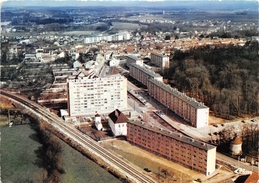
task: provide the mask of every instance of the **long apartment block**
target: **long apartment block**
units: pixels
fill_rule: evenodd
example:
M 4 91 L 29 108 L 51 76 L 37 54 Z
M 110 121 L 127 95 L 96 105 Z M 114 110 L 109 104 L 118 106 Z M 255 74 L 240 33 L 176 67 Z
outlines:
M 129 67 L 130 67 L 130 76 L 131 76 L 146 86 L 147 86 L 148 82 L 149 79 L 153 79 L 163 82 L 163 77 L 160 75 L 147 69 L 136 64 L 132 63 Z
M 116 109 L 124 110 L 127 109 L 127 80 L 124 76 L 118 75 L 114 75 L 104 78 L 97 78 L 89 79 L 91 78 L 76 79 L 68 81 L 67 85 L 68 89 L 68 111 L 70 116 L 80 116 L 84 115 L 95 114 L 96 110 L 100 114 L 110 113 Z
M 130 64 L 134 64 L 133 63 L 138 65 L 143 66 L 143 60 L 132 55 L 127 55 L 126 57 L 126 61 L 127 67 L 130 67 Z
M 166 55 L 161 54 L 153 52 L 152 54 L 151 52 L 151 63 L 152 63 L 159 67 L 163 69 L 168 68 L 169 68 L 169 57 Z
M 209 108 L 202 103 L 198 102 L 194 99 L 189 97 L 185 94 L 170 86 L 162 82 L 152 79 L 150 79 L 147 85 L 149 94 L 162 104 L 167 107 L 178 115 L 186 121 L 190 123 L 191 126 L 198 128 L 208 126 L 209 112 Z
M 127 140 L 131 143 L 151 152 L 158 155 L 163 157 L 169 160 L 180 164 L 193 170 L 203 173 L 207 176 L 211 175 L 215 171 L 216 161 L 216 147 L 206 143 L 199 141 L 193 139 L 178 133 L 171 132 L 160 129 L 143 122 L 139 121 L 129 121 L 127 124 Z

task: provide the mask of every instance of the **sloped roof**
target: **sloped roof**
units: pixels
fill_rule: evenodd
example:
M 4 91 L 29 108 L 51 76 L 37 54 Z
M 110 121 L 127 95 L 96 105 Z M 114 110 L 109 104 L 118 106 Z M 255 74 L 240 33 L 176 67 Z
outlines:
M 242 144 L 242 139 L 240 137 L 236 137 L 231 143 L 232 144 Z
M 111 113 L 108 115 L 112 121 L 116 124 L 117 123 L 124 123 L 128 121 L 128 119 L 122 112 L 117 109 L 115 110 Z
M 258 183 L 259 181 L 259 174 L 257 172 L 253 172 L 246 180 L 244 183 Z

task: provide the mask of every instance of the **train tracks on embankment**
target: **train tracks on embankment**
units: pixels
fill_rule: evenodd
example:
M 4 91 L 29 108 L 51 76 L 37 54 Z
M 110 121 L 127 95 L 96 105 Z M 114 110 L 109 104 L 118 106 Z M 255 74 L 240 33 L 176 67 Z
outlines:
M 107 166 L 111 167 L 124 177 L 122 177 L 130 182 L 151 183 L 155 183 L 155 180 L 136 169 L 121 158 L 102 147 L 95 141 L 87 135 L 81 133 L 76 129 L 70 125 L 65 123 L 62 119 L 57 116 L 49 111 L 49 110 L 30 100 L 16 94 L 12 93 L 2 90 L 0 90 L 0 95 L 8 98 L 14 102 L 14 103 L 18 103 L 32 112 L 36 115 L 40 117 L 45 122 L 53 128 L 59 133 L 65 137 L 78 144 L 79 144 L 80 148 L 89 152 L 100 159 L 107 164 Z

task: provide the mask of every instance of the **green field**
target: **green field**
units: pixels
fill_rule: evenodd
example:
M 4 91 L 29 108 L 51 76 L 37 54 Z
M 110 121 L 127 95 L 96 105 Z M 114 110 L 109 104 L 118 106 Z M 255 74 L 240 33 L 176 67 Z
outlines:
M 1 125 L 1 165 L 1 178 L 3 183 L 12 182 L 16 183 L 35 182 L 42 182 L 42 178 L 44 175 L 44 169 L 38 167 L 35 163 L 37 157 L 34 151 L 38 149 L 42 145 L 35 140 L 35 132 L 31 129 L 29 125 L 22 125 L 10 127 Z
M 113 28 L 113 30 L 123 30 L 132 31 L 138 29 L 142 27 L 148 27 L 145 25 L 141 25 L 134 23 L 130 23 L 116 22 L 112 22 Z
M 36 136 L 36 132 L 28 125 L 19 125 L 11 127 L 8 127 L 6 121 L 6 117 L 1 116 L 0 119 L 1 141 L 0 150 L 1 148 L 1 178 L 3 183 L 37 183 L 42 182 L 43 178 L 46 177 L 46 171 L 35 163 L 38 162 L 38 158 L 35 152 L 41 145 L 38 141 Z M 61 175 L 62 183 L 95 183 L 102 182 L 117 183 L 121 182 L 116 178 L 98 165 L 59 139 L 62 149 L 62 166 L 66 173 Z
M 105 169 L 103 169 L 98 165 L 77 151 L 72 148 L 68 145 L 62 141 L 61 142 L 63 148 L 62 157 L 63 167 L 66 173 L 62 175 L 62 183 L 102 183 L 106 182 L 113 183 L 118 183 L 122 181 L 120 181 L 112 175 L 108 173 Z

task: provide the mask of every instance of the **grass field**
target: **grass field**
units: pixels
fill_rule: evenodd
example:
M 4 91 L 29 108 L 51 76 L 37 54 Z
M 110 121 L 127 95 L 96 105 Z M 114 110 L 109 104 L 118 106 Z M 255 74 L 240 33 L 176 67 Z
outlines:
M 62 183 L 82 183 L 86 182 L 89 183 L 101 183 L 106 182 L 113 183 L 117 183 L 122 182 L 116 178 L 98 165 L 83 155 L 79 152 L 75 150 L 68 145 L 62 141 L 61 142 L 63 149 L 62 155 L 63 169 L 64 167 L 66 173 L 62 175 Z
M 3 183 L 37 183 L 42 182 L 43 177 L 47 178 L 46 177 L 46 173 L 44 169 L 39 167 L 36 163 L 38 159 L 35 151 L 42 145 L 37 141 L 36 132 L 28 125 L 19 125 L 11 127 L 7 127 L 7 117 L 0 114 L 0 119 L 1 141 L 0 145 L 1 153 L 1 178 Z M 60 140 L 62 147 L 62 165 L 66 173 L 61 175 L 62 183 L 95 183 L 102 182 L 117 183 L 122 182 L 116 178 L 98 165 L 62 141 Z
M 132 31 L 138 29 L 142 27 L 148 27 L 144 25 L 139 26 L 139 24 L 131 23 L 114 22 L 113 23 L 112 21 L 113 26 L 113 30 L 125 30 Z
M 1 176 L 2 182 L 12 182 L 17 183 L 30 182 L 28 181 L 35 182 L 41 182 L 44 174 L 44 169 L 38 167 L 35 163 L 37 157 L 34 151 L 38 149 L 41 145 L 40 143 L 34 140 L 35 136 L 35 133 L 33 129 L 31 129 L 29 125 L 21 125 L 17 126 L 9 127 L 5 125 L 0 125 L 1 131 Z
M 78 36 L 81 35 L 85 36 L 89 36 L 96 33 L 99 33 L 99 31 L 68 31 L 60 33 L 63 35 L 73 36 L 74 35 Z

